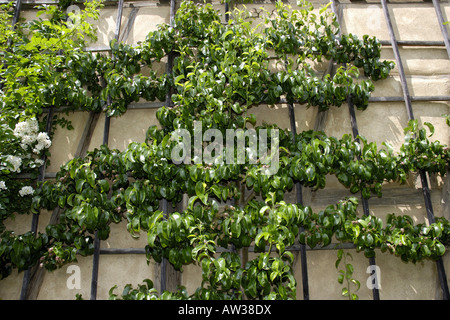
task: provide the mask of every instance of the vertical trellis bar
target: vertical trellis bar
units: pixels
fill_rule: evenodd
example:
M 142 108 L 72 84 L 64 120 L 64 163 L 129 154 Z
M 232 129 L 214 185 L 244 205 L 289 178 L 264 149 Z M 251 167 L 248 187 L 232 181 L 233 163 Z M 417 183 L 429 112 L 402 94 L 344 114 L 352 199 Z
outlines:
M 167 259 L 163 257 L 160 266 L 160 293 L 164 292 L 167 287 Z M 170 0 L 170 11 L 169 15 L 170 15 L 169 25 L 172 26 L 174 25 L 175 14 L 176 8 L 176 0 Z M 167 60 L 166 72 L 169 76 L 173 71 L 174 52 L 169 52 Z M 168 214 L 168 201 L 164 198 L 161 202 L 161 207 L 164 217 L 167 218 Z M 171 106 L 171 92 L 172 88 L 169 88 L 169 91 L 166 96 L 166 106 L 169 107 Z
M 28 294 L 29 290 L 29 285 L 31 277 L 31 272 L 32 268 L 28 268 L 24 273 L 20 297 L 21 301 L 27 299 Z M 16 0 L 12 22 L 13 29 L 19 20 L 22 0 Z M 47 118 L 46 127 L 46 131 L 49 136 L 51 131 L 52 125 L 52 121 L 54 112 L 54 108 L 49 108 Z M 31 231 L 35 234 L 37 233 L 39 218 L 39 214 L 33 214 L 32 218 L 31 227 Z M 44 164 L 39 168 L 39 175 L 37 181 L 38 183 L 43 181 L 45 177 L 45 167 L 46 157 L 45 155 L 41 158 L 44 160 Z
M 230 8 L 229 4 L 229 0 L 225 0 L 227 1 L 224 1 L 224 10 L 225 16 L 224 14 L 225 19 L 225 23 L 228 23 L 229 21 L 230 16 L 229 15 Z M 236 252 L 236 248 L 234 244 L 232 242 L 231 246 L 231 250 L 232 252 Z M 231 203 L 234 207 L 236 204 L 236 202 L 234 196 L 231 200 Z
M 225 7 L 225 22 L 228 23 L 229 19 L 229 0 L 226 0 L 224 5 Z
M 30 281 L 31 277 L 32 268 L 28 268 L 24 273 L 21 292 L 20 296 L 20 300 L 26 300 L 28 296 L 29 288 Z M 46 127 L 46 132 L 49 136 L 52 128 L 52 121 L 54 113 L 54 108 L 49 108 L 47 116 Z M 42 159 L 45 163 L 39 167 L 39 174 L 37 180 L 38 183 L 43 182 L 45 177 L 46 163 L 46 156 L 43 154 Z M 38 226 L 39 220 L 39 213 L 37 213 L 32 215 L 31 230 L 36 236 L 37 233 Z
M 449 57 L 450 59 L 450 43 L 448 31 L 444 23 L 445 22 L 443 16 L 441 9 L 439 0 L 432 0 L 436 13 L 439 25 L 444 39 L 444 43 Z
M 166 290 L 167 284 L 167 271 L 166 273 L 167 265 L 167 260 L 164 256 L 161 261 L 160 268 L 160 294 L 161 294 Z M 162 201 L 161 205 L 164 218 L 167 218 L 168 212 L 168 203 L 167 199 L 162 199 Z
M 90 300 L 96 300 L 97 296 L 98 278 L 99 261 L 100 253 L 100 240 L 98 236 L 98 232 L 96 230 L 94 238 L 94 244 L 93 263 L 92 272 L 91 285 Z M 115 39 L 117 40 L 119 39 L 123 8 L 124 0 L 119 0 L 117 17 L 115 35 Z M 109 142 L 110 118 L 105 112 L 105 119 L 104 126 L 103 139 L 102 143 L 107 146 Z M 107 98 L 107 104 L 110 105 L 111 103 L 111 99 L 109 95 Z
M 354 107 L 354 106 L 351 100 L 351 96 L 350 94 L 347 98 L 347 102 L 351 120 L 352 130 L 353 137 L 358 141 L 360 140 L 358 138 L 359 134 Z M 370 215 L 368 199 L 364 198 L 361 191 L 361 199 L 363 207 L 363 212 L 365 216 L 369 216 Z M 373 286 L 372 293 L 373 291 L 373 299 L 376 300 L 380 300 L 379 290 L 377 286 Z M 376 266 L 376 262 L 374 257 L 370 257 L 369 260 L 369 264 L 372 266 Z M 376 279 L 377 275 L 376 272 L 374 270 L 374 276 Z M 358 154 L 358 158 L 360 157 Z M 375 282 L 378 283 L 378 281 Z
M 307 264 L 306 247 L 304 244 L 300 244 L 300 250 L 301 266 L 302 276 L 303 296 L 304 300 L 309 300 L 309 286 L 308 275 Z M 293 137 L 294 143 L 295 141 L 296 129 L 294 108 L 293 104 L 288 104 L 289 116 L 290 120 L 291 130 Z M 296 197 L 297 203 L 303 205 L 302 186 L 298 181 L 295 186 L 296 186 Z M 301 232 L 303 231 L 301 226 L 300 231 Z
M 356 141 L 359 141 L 358 137 L 359 133 L 354 106 L 352 102 L 351 95 L 347 95 L 347 102 L 351 123 L 353 137 L 354 137 Z M 361 200 L 363 207 L 363 212 L 365 216 L 369 216 L 370 214 L 369 208 L 369 204 L 367 199 L 363 197 L 362 192 L 361 193 Z M 374 300 L 380 300 L 379 290 L 377 286 L 373 286 L 372 292 Z M 332 10 L 335 15 L 338 22 L 339 22 L 339 17 L 336 6 L 335 0 L 332 0 Z M 369 264 L 372 266 L 376 266 L 376 262 L 374 257 L 369 257 Z M 376 279 L 377 275 L 375 271 L 374 276 Z M 339 29 L 339 37 L 341 36 L 341 32 Z M 360 157 L 358 154 L 358 158 Z M 340 28 L 340 22 L 339 25 Z
M 20 15 L 21 6 L 22 4 L 22 0 L 16 0 L 15 5 L 14 11 L 14 15 L 12 20 L 12 24 L 13 28 L 14 28 L 19 19 Z
M 387 0 L 381 0 L 381 2 L 383 9 L 388 29 L 391 40 L 392 50 L 393 48 L 394 55 L 399 73 L 402 90 L 405 103 L 407 111 L 408 117 L 410 120 L 414 119 L 409 91 L 407 84 L 403 66 L 399 51 L 390 16 L 386 1 Z
M 399 72 L 402 86 L 405 103 L 409 120 L 413 120 L 414 118 L 411 101 L 404 71 L 398 47 L 389 12 L 387 5 L 386 0 L 381 0 L 382 5 L 389 33 L 391 39 L 391 43 Z M 419 173 L 422 185 L 422 190 L 428 219 L 430 224 L 435 222 L 428 182 L 427 179 L 426 172 L 420 169 Z M 436 262 L 439 280 L 443 295 L 443 300 L 450 300 L 450 295 L 445 270 L 442 259 L 440 257 Z M 442 19 L 442 14 L 439 16 L 438 10 L 435 4 L 435 6 L 438 16 L 438 20 Z M 444 36 L 444 41 L 447 41 L 446 43 L 447 51 L 448 36 Z

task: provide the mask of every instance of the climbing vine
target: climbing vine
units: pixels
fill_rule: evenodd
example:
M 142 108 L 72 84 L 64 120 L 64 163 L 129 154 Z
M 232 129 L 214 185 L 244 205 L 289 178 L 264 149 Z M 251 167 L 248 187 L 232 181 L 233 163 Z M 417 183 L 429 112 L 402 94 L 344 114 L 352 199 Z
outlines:
M 22 271 L 38 263 L 48 270 L 54 270 L 83 256 L 93 254 L 95 232 L 102 241 L 108 238 L 111 224 L 126 221 L 128 230 L 134 238 L 146 234 L 148 242 L 145 248 L 147 259 L 159 262 L 166 258 L 178 271 L 188 264 L 197 264 L 202 270 L 202 285 L 191 295 L 183 288 L 175 292 L 158 293 L 150 279 L 136 289 L 127 284 L 121 297 L 110 290 L 111 299 L 296 299 L 295 257 L 289 248 L 299 243 L 313 247 L 330 245 L 334 237 L 341 242 L 351 242 L 368 257 L 373 257 L 377 249 L 395 254 L 405 261 L 417 262 L 425 258 L 439 259 L 450 241 L 450 224 L 445 218 L 438 218 L 431 225 L 415 224 L 409 216 L 389 215 L 385 223 L 375 216 L 358 216 L 358 199 L 351 196 L 316 213 L 308 206 L 284 202 L 284 197 L 297 183 L 314 190 L 326 187 L 326 176 L 333 175 L 353 194 L 361 191 L 363 198 L 382 197 L 383 182 L 405 183 L 410 174 L 422 170 L 444 176 L 448 168 L 450 149 L 438 141 L 429 141 L 435 129 L 426 122 L 429 133 L 412 120 L 405 129 L 405 141 L 396 153 L 386 142 L 382 148 L 360 136 L 355 139 L 348 134 L 339 138 L 328 136 L 323 132 L 306 131 L 296 134 L 272 124 L 257 125 L 251 107 L 261 104 L 276 104 L 282 101 L 305 104 L 323 111 L 344 104 L 349 96 L 357 108 L 365 110 L 375 81 L 387 78 L 394 63 L 380 60 L 380 44 L 376 38 L 365 36 L 361 39 L 352 34 L 339 37 L 337 19 L 324 8 L 317 16 L 308 2 L 299 2 L 300 10 L 295 10 L 278 1 L 274 12 L 261 11 L 257 17 L 244 10 L 233 9 L 231 20 L 223 24 L 220 14 L 210 5 L 183 1 L 175 16 L 173 27 L 164 23 L 134 47 L 113 40 L 110 44 L 112 56 L 96 54 L 81 50 L 86 43 L 73 39 L 61 48 L 65 54 L 52 56 L 52 80 L 42 87 L 47 78 L 33 77 L 30 69 L 22 86 L 14 87 L 8 77 L 32 61 L 35 69 L 43 62 L 34 56 L 17 64 L 13 60 L 31 53 L 18 51 L 2 65 L 3 83 L 2 110 L 10 110 L 16 118 L 41 115 L 42 108 L 67 105 L 73 109 L 102 112 L 109 116 L 123 115 L 130 103 L 139 99 L 164 101 L 167 94 L 171 94 L 171 103 L 159 109 L 156 116 L 161 126 L 149 127 L 144 143 L 133 142 L 122 152 L 103 145 L 62 165 L 54 181 L 41 182 L 20 206 L 2 217 L 2 222 L 14 212 L 38 214 L 42 210 L 61 209 L 59 223 L 48 225 L 43 233 L 17 235 L 10 231 L 3 232 L 0 244 L 0 271 L 3 279 L 15 268 Z M 180 130 L 195 137 L 197 129 L 204 133 L 210 128 L 226 137 L 227 130 L 253 130 L 255 136 L 278 134 L 265 147 L 280 155 L 277 170 L 270 175 L 264 174 L 268 162 L 254 161 L 248 152 L 244 152 L 244 162 L 223 163 L 229 148 L 217 148 L 212 159 L 185 158 L 179 162 Z M 19 48 L 39 54 L 57 45 L 53 39 L 68 28 L 54 5 L 44 11 L 53 18 L 30 24 L 36 32 L 27 34 L 23 27 L 9 33 Z M 312 63 L 330 59 L 342 65 L 334 75 L 319 76 L 312 67 Z M 183 193 L 189 197 L 185 211 L 168 214 L 160 210 L 160 201 L 164 199 L 175 205 L 182 200 Z M 351 264 L 344 260 L 345 269 L 337 280 L 348 283 L 345 294 L 352 298 L 357 297 L 350 290 L 350 283 L 359 284 L 352 276 Z M 153 67 L 169 54 L 174 54 L 173 73 L 158 74 Z M 237 250 L 254 246 L 256 257 L 244 264 Z M 86 9 L 84 18 L 98 16 L 96 3 Z M 94 36 L 92 26 L 82 23 L 84 33 Z M 196 149 L 195 141 L 189 141 L 183 150 Z M 251 149 L 251 138 L 243 142 L 243 150 Z M 1 132 L 6 135 L 18 121 L 13 122 Z M 232 159 L 237 159 L 242 155 L 233 148 Z M 347 256 L 338 250 L 338 262 Z M 202 142 L 204 150 L 215 145 Z M 245 198 L 244 188 L 251 191 L 250 196 Z M 145 68 L 149 69 L 145 76 L 140 72 Z M 217 248 L 226 248 L 219 256 Z

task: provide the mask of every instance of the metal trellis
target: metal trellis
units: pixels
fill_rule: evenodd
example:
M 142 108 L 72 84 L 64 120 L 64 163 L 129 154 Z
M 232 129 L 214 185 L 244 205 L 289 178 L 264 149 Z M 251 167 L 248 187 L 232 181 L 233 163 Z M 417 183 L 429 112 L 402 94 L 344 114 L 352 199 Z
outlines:
M 351 95 L 347 95 L 347 102 L 350 118 L 353 136 L 356 141 L 359 141 L 359 133 L 355 111 L 355 108 L 352 102 Z M 368 199 L 364 198 L 361 190 L 361 199 L 363 207 L 363 212 L 366 217 L 370 215 Z M 378 286 L 373 286 L 372 293 L 373 291 L 373 300 L 380 300 L 380 298 Z M 332 0 L 332 9 L 338 21 L 339 21 L 339 16 L 336 5 L 336 1 Z M 376 266 L 375 258 L 370 256 L 369 261 L 370 266 Z M 341 37 L 341 31 L 339 31 L 339 37 Z M 377 277 L 376 272 L 374 275 L 375 279 Z M 358 159 L 361 157 L 358 155 Z M 375 270 L 377 269 L 372 269 Z
M 92 271 L 90 299 L 95 301 L 97 297 L 98 279 L 98 275 L 100 252 L 100 240 L 98 236 L 98 231 L 96 231 L 94 237 L 94 245 L 93 264 Z M 122 18 L 124 0 L 120 0 L 118 3 L 118 8 L 116 26 L 114 39 L 118 40 L 119 38 Z M 103 144 L 107 146 L 109 142 L 110 122 L 110 118 L 106 113 L 105 116 L 104 128 L 103 137 Z M 111 99 L 109 95 L 107 99 L 107 104 L 110 105 L 111 103 Z M 114 59 L 114 55 L 112 58 Z
M 412 102 L 419 101 L 450 101 L 450 95 L 442 96 L 433 95 L 429 96 L 411 96 L 408 87 L 398 46 L 423 46 L 427 47 L 434 46 L 445 47 L 450 59 L 450 48 L 448 32 L 445 26 L 439 1 L 432 0 L 443 36 L 444 41 L 437 41 L 397 40 L 394 33 L 388 5 L 386 0 L 380 0 L 388 28 L 390 39 L 380 41 L 383 46 L 391 46 L 393 51 L 399 73 L 402 90 L 402 96 L 370 97 L 369 102 L 379 103 L 384 102 L 404 102 L 409 121 L 414 119 Z M 98 275 L 99 259 L 101 254 L 145 254 L 145 248 L 101 248 L 99 239 L 96 232 L 94 244 L 93 266 L 91 284 L 91 299 L 95 300 L 97 296 Z M 301 255 L 301 265 L 304 299 L 309 299 L 309 289 L 306 250 L 313 250 L 306 245 L 299 244 L 285 249 L 292 251 L 299 251 Z M 426 173 L 421 171 L 420 176 L 427 215 L 430 223 L 434 223 L 434 215 Z M 449 290 L 442 258 L 436 262 L 440 285 L 442 290 L 444 299 L 449 300 Z M 129 109 L 145 109 L 158 108 L 164 105 L 170 105 L 170 95 L 169 93 L 165 103 L 161 102 L 133 104 Z M 106 1 L 110 4 L 117 2 L 118 7 L 115 39 L 119 40 L 124 0 Z M 355 111 L 350 99 L 348 99 L 348 103 L 353 135 L 355 139 L 358 135 Z M 160 267 L 161 277 L 160 288 L 161 292 L 166 289 L 167 278 L 166 269 L 167 260 L 163 259 Z M 26 299 L 30 278 L 30 270 L 25 270 L 21 294 L 21 299 Z M 51 108 L 44 110 L 48 113 L 47 126 L 47 132 L 50 133 L 51 127 L 51 121 L 54 112 L 65 112 L 63 108 Z M 340 248 L 351 249 L 356 247 L 352 244 L 346 244 L 338 245 L 332 244 L 322 248 L 315 248 L 314 250 L 336 250 Z M 13 23 L 18 21 L 22 2 L 34 4 L 38 1 L 16 0 L 16 5 Z M 290 122 L 292 133 L 296 133 L 294 105 L 288 104 Z M 109 140 L 110 118 L 105 116 L 103 143 L 107 145 Z M 48 178 L 54 178 L 56 173 L 45 172 L 45 165 L 40 170 L 38 181 Z M 296 199 L 297 203 L 303 204 L 302 186 L 297 182 L 296 187 Z M 176 10 L 176 0 L 170 0 L 170 24 L 173 25 L 173 21 Z M 90 51 L 110 52 L 110 47 L 93 47 L 86 50 Z M 167 73 L 172 72 L 173 54 L 168 54 Z M 38 224 L 38 215 L 33 215 L 31 230 L 36 232 Z M 361 197 L 365 216 L 369 214 L 368 200 Z M 165 217 L 168 213 L 168 202 L 164 198 L 161 203 Z M 225 17 L 227 22 L 229 18 L 229 6 L 225 1 Z M 373 288 L 373 298 L 379 300 L 378 288 Z M 233 250 L 228 248 L 218 248 L 218 252 Z M 336 0 L 333 0 L 332 5 L 336 15 Z M 369 263 L 375 266 L 375 259 L 369 258 Z M 54 1 L 43 0 L 39 3 L 54 3 Z M 253 252 L 255 247 L 251 246 L 248 252 Z M 280 104 L 288 102 L 280 98 Z M 25 174 L 21 178 L 28 178 Z M 109 105 L 112 100 L 108 99 Z
M 409 120 L 414 120 L 414 115 L 411 100 L 404 70 L 394 30 L 393 28 L 388 6 L 386 0 L 381 0 L 381 2 L 384 14 L 390 37 L 392 47 L 398 68 L 407 115 Z M 430 224 L 435 222 L 429 187 L 425 171 L 421 170 L 419 172 L 427 215 Z M 443 263 L 442 258 L 438 258 L 440 259 L 436 262 L 439 280 L 443 295 L 443 300 L 450 300 L 450 296 L 445 269 Z M 448 34 L 444 38 L 447 50 L 449 50 L 448 43 Z M 439 22 L 442 24 L 443 20 L 441 15 L 438 12 L 438 17 L 440 16 Z M 440 8 L 435 10 L 440 12 Z M 434 5 L 437 1 L 433 1 Z

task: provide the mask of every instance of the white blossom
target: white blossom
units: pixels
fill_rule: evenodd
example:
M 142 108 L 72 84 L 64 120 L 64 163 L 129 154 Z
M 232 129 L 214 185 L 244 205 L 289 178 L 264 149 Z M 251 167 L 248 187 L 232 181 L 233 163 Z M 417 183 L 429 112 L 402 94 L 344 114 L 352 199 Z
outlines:
M 4 181 L 0 181 L 0 190 L 7 190 L 7 189 L 6 185 Z
M 35 118 L 17 123 L 13 132 L 16 137 L 20 139 L 22 149 L 27 150 L 30 146 L 35 154 L 39 154 L 42 150 L 47 149 L 51 146 L 51 141 L 47 133 L 43 132 L 39 132 L 38 122 Z
M 37 134 L 38 132 L 38 123 L 36 119 L 32 119 L 28 119 L 28 120 L 17 123 L 14 130 L 14 135 L 20 138 L 27 135 Z
M 38 137 L 34 134 L 30 134 L 28 135 L 24 135 L 20 136 L 22 142 L 21 143 L 21 147 L 26 150 L 28 146 L 30 146 L 36 141 L 36 137 Z
M 30 186 L 25 186 L 20 189 L 22 190 L 19 190 L 19 195 L 23 197 L 27 195 L 31 195 L 34 194 L 34 189 Z
M 20 157 L 11 155 L 8 155 L 6 159 L 6 161 L 12 165 L 13 167 L 12 171 L 15 172 L 20 172 L 20 167 L 22 163 L 22 159 Z
M 48 136 L 48 134 L 44 132 L 41 132 L 37 135 L 37 139 L 36 140 L 38 143 L 33 150 L 34 153 L 38 153 L 42 150 L 44 149 L 48 149 L 51 145 L 51 141 Z

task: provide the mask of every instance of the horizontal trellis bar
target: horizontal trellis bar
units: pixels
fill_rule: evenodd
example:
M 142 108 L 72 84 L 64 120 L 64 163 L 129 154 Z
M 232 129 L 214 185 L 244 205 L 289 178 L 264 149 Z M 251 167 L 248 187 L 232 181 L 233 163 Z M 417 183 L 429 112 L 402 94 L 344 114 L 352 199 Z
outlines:
M 103 248 L 105 249 L 100 249 L 99 253 L 102 254 L 145 254 L 145 248 Z
M 131 0 L 124 3 L 127 4 L 136 5 L 143 4 L 147 4 L 151 5 L 156 4 L 164 4 L 169 3 L 170 0 L 161 0 L 157 1 L 147 0 Z M 24 5 L 41 5 L 48 4 L 46 5 L 58 4 L 58 0 L 22 0 Z M 361 5 L 369 4 L 371 5 L 380 3 L 380 2 L 364 0 L 351 1 L 351 2 L 341 0 L 336 2 L 340 4 L 344 4 Z M 406 1 L 407 0 L 399 2 L 393 1 L 388 1 L 388 3 L 393 4 L 398 4 L 402 5 L 407 4 L 416 4 L 431 3 L 431 0 L 416 1 L 412 0 Z M 120 1 L 118 0 L 103 0 L 104 4 L 114 6 Z M 254 1 L 258 4 L 272 4 L 271 0 Z M 6 4 L 10 2 L 10 0 L 0 0 L 0 4 Z M 82 3 L 90 0 L 77 0 L 72 3 Z M 211 1 L 212 4 L 222 4 L 222 2 L 217 0 L 218 1 Z M 238 0 L 235 4 L 241 4 Z M 323 1 L 323 5 L 327 3 L 326 1 Z M 242 2 L 244 5 L 245 3 L 243 0 Z
M 130 105 L 126 108 L 130 110 L 149 109 L 157 109 L 161 107 L 167 105 L 163 102 L 158 101 L 156 102 L 134 103 Z M 450 101 L 450 95 L 437 95 L 435 96 L 411 96 L 410 100 L 414 102 L 439 101 Z M 380 102 L 398 102 L 404 101 L 404 97 L 398 96 L 381 96 L 379 97 L 370 97 L 368 101 L 373 103 Z M 76 112 L 84 110 L 71 110 L 70 107 L 62 107 L 56 108 L 54 110 L 55 113 L 63 113 L 72 111 Z M 279 102 L 275 104 L 288 104 L 288 101 L 284 98 L 280 98 Z M 43 112 L 47 112 L 49 108 L 43 108 Z M 268 103 L 261 102 L 260 105 L 265 105 Z M 293 103 L 298 103 L 297 101 Z
M 145 248 L 104 248 L 100 250 L 100 254 L 110 255 L 131 254 L 145 254 L 146 252 Z M 309 246 L 304 244 L 306 250 L 310 251 L 323 250 L 328 250 L 351 249 L 356 249 L 356 246 L 352 243 L 332 243 L 326 246 L 312 248 Z M 300 244 L 284 248 L 286 251 L 290 251 L 294 252 L 302 250 Z M 218 247 L 216 251 L 217 253 L 228 252 L 232 252 L 233 250 L 232 248 Z M 256 251 L 254 246 L 249 246 L 248 249 L 249 252 L 259 252 L 261 251 Z M 269 250 L 269 246 L 266 246 L 265 250 L 267 251 Z
M 450 101 L 450 96 L 410 96 L 410 100 L 414 102 L 427 101 Z M 369 102 L 389 102 L 404 101 L 404 97 L 396 96 L 389 96 L 385 97 L 371 97 L 369 98 Z
M 435 41 L 415 40 L 397 40 L 397 45 L 404 46 L 436 46 L 440 47 L 445 45 L 444 41 Z M 391 41 L 387 40 L 379 40 L 380 43 L 384 46 L 390 46 L 392 45 Z
M 438 41 L 404 40 L 397 40 L 397 44 L 400 46 L 404 46 L 435 47 L 445 47 L 445 45 L 444 41 Z M 88 52 L 104 52 L 111 51 L 111 47 L 104 45 L 102 46 L 94 46 L 86 47 L 84 50 Z M 392 46 L 391 41 L 387 40 L 379 40 L 380 44 L 383 46 Z M 275 57 L 273 58 L 277 58 L 279 57 Z

